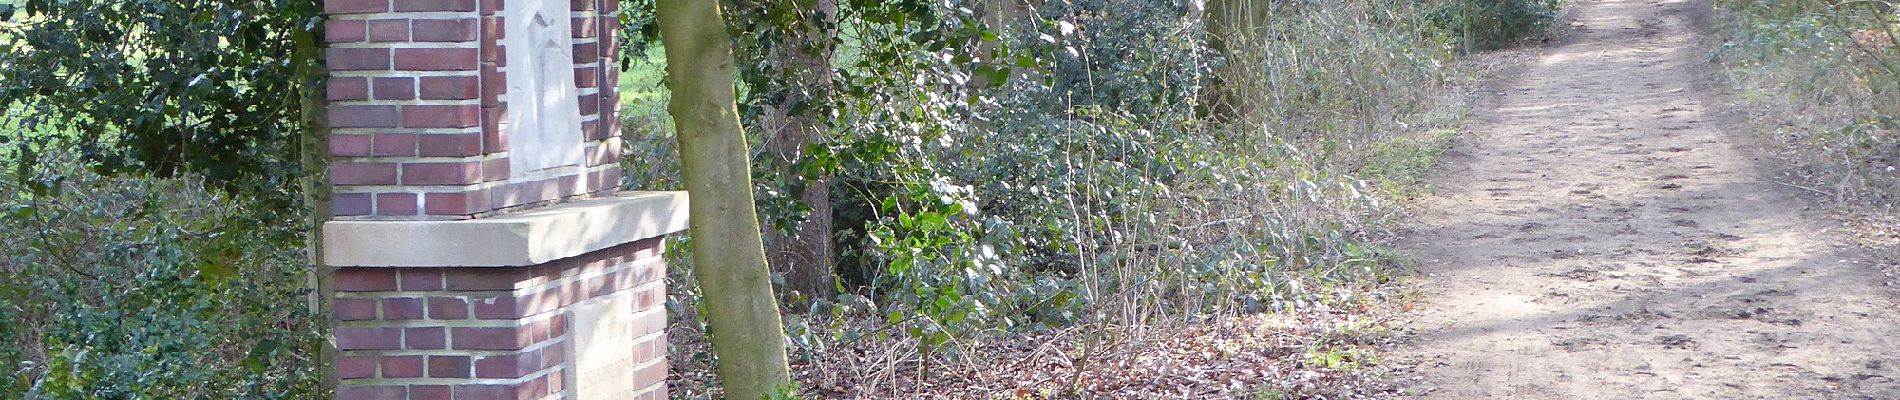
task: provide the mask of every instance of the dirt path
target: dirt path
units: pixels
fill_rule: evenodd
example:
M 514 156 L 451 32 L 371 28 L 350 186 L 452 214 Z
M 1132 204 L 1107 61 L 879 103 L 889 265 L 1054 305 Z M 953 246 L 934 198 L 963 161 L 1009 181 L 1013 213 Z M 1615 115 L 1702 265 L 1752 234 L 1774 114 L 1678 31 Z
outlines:
M 1799 189 L 1767 181 L 1748 135 L 1720 114 L 1707 80 L 1710 69 L 1701 31 L 1708 12 L 1705 0 L 1577 0 L 1562 44 L 1546 49 L 1501 88 L 1469 138 L 1454 149 L 1434 181 L 1438 194 L 1423 205 L 1422 221 L 1400 246 L 1419 261 L 1426 301 L 1418 342 L 1400 353 L 1415 362 L 1420 381 L 1409 390 L 1429 398 L 1468 399 L 1863 399 L 1900 399 L 1900 307 L 1864 253 L 1828 231 L 1837 225 Z

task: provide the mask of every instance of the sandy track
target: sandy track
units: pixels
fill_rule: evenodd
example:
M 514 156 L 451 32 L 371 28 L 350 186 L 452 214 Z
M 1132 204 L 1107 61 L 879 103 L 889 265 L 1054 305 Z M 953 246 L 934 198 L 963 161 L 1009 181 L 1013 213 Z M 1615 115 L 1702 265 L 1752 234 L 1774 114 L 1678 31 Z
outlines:
M 1841 229 L 1799 189 L 1763 180 L 1773 163 L 1760 158 L 1740 125 L 1720 115 L 1719 102 L 1706 83 L 1711 72 L 1703 35 L 1707 0 L 1576 0 L 1561 43 L 1542 51 L 1505 82 L 1433 180 L 1438 193 L 1420 205 L 1422 219 L 1399 246 L 1418 260 L 1426 300 L 1417 342 L 1399 352 L 1420 380 L 1408 390 L 1433 399 L 1900 399 L 1900 307 L 1863 251 L 1829 230 Z

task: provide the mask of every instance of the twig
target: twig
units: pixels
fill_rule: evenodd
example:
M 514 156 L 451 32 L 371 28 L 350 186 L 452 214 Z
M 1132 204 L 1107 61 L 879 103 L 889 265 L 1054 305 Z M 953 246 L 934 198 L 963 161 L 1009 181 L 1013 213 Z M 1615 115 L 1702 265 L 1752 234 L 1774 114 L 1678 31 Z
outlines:
M 1753 175 L 1749 175 L 1749 177 L 1763 181 L 1777 184 L 1793 188 L 1800 189 L 1820 195 L 1833 197 L 1835 194 L 1831 192 L 1790 183 L 1775 180 Z

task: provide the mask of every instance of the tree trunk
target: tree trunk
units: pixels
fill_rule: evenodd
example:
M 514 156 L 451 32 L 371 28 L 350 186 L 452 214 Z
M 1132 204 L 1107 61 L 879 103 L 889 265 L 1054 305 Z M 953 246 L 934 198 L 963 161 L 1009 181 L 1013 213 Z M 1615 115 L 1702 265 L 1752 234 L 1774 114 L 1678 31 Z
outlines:
M 1213 52 L 1225 57 L 1225 63 L 1215 71 L 1216 82 L 1203 95 L 1203 106 L 1208 116 L 1223 121 L 1238 121 L 1246 111 L 1245 97 L 1240 94 L 1241 75 L 1246 70 L 1240 65 L 1248 61 L 1242 55 L 1247 40 L 1258 40 L 1258 31 L 1268 12 L 1268 0 L 1207 0 L 1203 16 L 1208 34 L 1207 44 Z
M 329 154 L 327 107 L 328 101 L 324 86 L 328 73 L 322 59 L 323 49 L 315 31 L 299 29 L 292 33 L 293 54 L 300 105 L 298 148 L 300 165 L 304 172 L 299 183 L 304 203 L 310 210 L 306 225 L 306 243 L 307 259 L 311 266 L 309 284 L 312 290 L 309 303 L 312 314 L 326 318 L 325 327 L 334 326 L 334 317 L 331 311 L 334 270 L 326 265 L 322 257 L 322 226 L 330 217 L 330 188 L 327 177 Z M 321 340 L 313 345 L 318 361 L 317 368 L 324 391 L 333 390 L 338 382 L 332 367 L 336 354 L 333 341 Z
M 750 400 L 763 398 L 790 380 L 782 324 L 764 254 L 752 187 L 748 152 L 737 111 L 735 93 L 735 62 L 718 1 L 703 0 L 658 0 L 657 5 L 658 23 L 666 53 L 666 82 L 673 95 L 668 108 L 675 121 L 684 180 L 690 195 L 690 230 L 695 272 L 702 291 L 710 327 L 709 333 L 727 398 Z
M 804 187 L 799 200 L 810 207 L 808 218 L 796 224 L 790 235 L 775 229 L 767 229 L 767 257 L 773 271 L 785 277 L 786 290 L 780 293 L 787 301 L 797 301 L 787 307 L 800 309 L 811 300 L 835 295 L 833 217 L 828 176 L 802 177 L 793 169 L 808 146 L 825 142 L 829 134 L 828 114 L 834 74 L 832 68 L 838 9 L 835 0 L 793 1 L 799 13 L 796 31 L 770 50 L 768 63 L 789 69 L 790 81 L 783 88 L 786 92 L 762 120 L 774 167 L 801 182 Z M 809 3 L 810 9 L 798 7 Z

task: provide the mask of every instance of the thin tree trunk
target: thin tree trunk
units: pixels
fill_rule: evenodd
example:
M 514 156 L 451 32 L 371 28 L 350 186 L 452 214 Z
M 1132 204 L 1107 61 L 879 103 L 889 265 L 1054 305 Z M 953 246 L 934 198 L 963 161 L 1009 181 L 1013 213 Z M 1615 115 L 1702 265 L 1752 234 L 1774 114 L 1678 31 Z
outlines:
M 801 9 L 797 34 L 788 36 L 786 42 L 772 47 L 769 59 L 772 64 L 792 69 L 790 82 L 784 88 L 787 92 L 765 117 L 763 125 L 768 135 L 767 144 L 772 153 L 774 166 L 802 181 L 804 188 L 800 201 L 811 207 L 808 219 L 797 224 L 789 236 L 775 229 L 768 229 L 767 256 L 772 269 L 785 277 L 786 291 L 780 294 L 789 301 L 804 300 L 788 307 L 799 310 L 812 299 L 827 298 L 835 294 L 835 248 L 833 237 L 833 208 L 830 201 L 829 176 L 800 177 L 792 170 L 808 146 L 825 142 L 829 132 L 827 114 L 834 74 L 832 68 L 838 9 L 835 0 L 817 0 L 809 3 L 812 9 Z M 785 0 L 804 5 L 800 0 Z
M 764 398 L 777 387 L 790 383 L 782 324 L 764 254 L 752 188 L 748 152 L 737 111 L 735 93 L 735 63 L 718 1 L 702 0 L 659 0 L 656 5 L 660 30 L 667 57 L 666 82 L 673 95 L 668 108 L 675 121 L 685 183 L 691 196 L 690 224 L 695 273 L 705 297 L 710 337 L 727 398 L 749 400 Z
M 323 49 L 315 31 L 299 29 L 292 33 L 293 50 L 300 108 L 298 147 L 300 165 L 305 172 L 300 181 L 304 206 L 311 207 L 306 222 L 306 245 L 307 258 L 312 268 L 309 280 L 312 292 L 309 304 L 312 314 L 325 318 L 324 327 L 334 326 L 331 300 L 334 290 L 333 282 L 334 270 L 326 265 L 322 257 L 322 224 L 330 218 L 330 190 L 327 177 L 329 146 L 328 141 L 327 96 L 323 88 L 328 74 L 322 59 Z M 333 341 L 321 340 L 313 346 L 317 359 L 317 367 L 323 392 L 333 391 L 338 381 L 332 367 L 336 354 Z

